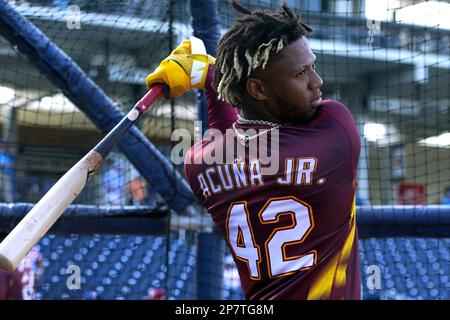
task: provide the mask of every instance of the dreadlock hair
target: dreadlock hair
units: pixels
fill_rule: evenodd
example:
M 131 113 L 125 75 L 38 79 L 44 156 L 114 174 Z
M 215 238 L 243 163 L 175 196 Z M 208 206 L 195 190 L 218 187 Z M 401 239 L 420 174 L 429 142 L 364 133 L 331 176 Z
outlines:
M 238 106 L 241 102 L 240 96 L 245 92 L 246 81 L 252 72 L 258 68 L 265 69 L 266 65 L 283 48 L 303 36 L 313 32 L 312 28 L 301 22 L 299 15 L 293 12 L 286 1 L 278 12 L 258 9 L 253 12 L 244 7 L 235 0 L 230 1 L 235 10 L 245 15 L 237 19 L 235 23 L 220 40 L 217 49 L 217 57 L 214 81 L 213 85 L 218 94 L 219 99 L 226 101 L 232 105 Z

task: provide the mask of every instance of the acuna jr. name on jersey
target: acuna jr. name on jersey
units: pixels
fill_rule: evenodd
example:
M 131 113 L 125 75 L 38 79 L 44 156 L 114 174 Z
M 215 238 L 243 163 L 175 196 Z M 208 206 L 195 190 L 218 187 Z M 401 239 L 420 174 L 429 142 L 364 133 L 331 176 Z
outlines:
M 239 189 L 257 186 L 264 183 L 264 175 L 262 174 L 261 163 L 257 158 L 248 162 L 238 162 L 226 164 L 220 164 L 212 165 L 203 170 L 197 177 L 203 196 L 207 198 L 213 195 L 223 192 L 227 192 Z M 300 157 L 296 158 L 286 158 L 285 160 L 283 173 L 276 175 L 275 180 L 276 184 L 281 185 L 309 185 L 313 183 L 314 174 L 318 165 L 318 160 L 314 157 Z M 316 182 L 320 184 L 324 182 L 323 177 Z

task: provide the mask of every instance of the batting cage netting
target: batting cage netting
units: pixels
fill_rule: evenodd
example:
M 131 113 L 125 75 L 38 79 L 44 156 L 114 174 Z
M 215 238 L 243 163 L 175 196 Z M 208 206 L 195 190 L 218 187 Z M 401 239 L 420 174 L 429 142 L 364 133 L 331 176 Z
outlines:
M 351 111 L 358 127 L 362 146 L 358 171 L 357 218 L 359 232 L 363 299 L 450 299 L 450 33 L 448 1 L 376 0 L 294 0 L 286 2 L 315 30 L 309 37 L 310 47 L 317 57 L 317 69 L 323 80 L 323 97 L 341 100 Z M 72 0 L 0 1 L 0 175 L 0 238 L 4 238 L 28 211 L 40 200 L 59 178 L 100 141 L 147 91 L 145 79 L 182 40 L 194 35 L 204 40 L 208 53 L 215 55 L 217 42 L 238 16 L 226 0 L 110 0 L 102 1 Z M 132 300 L 153 299 L 244 299 L 236 267 L 222 237 L 214 231 L 210 217 L 194 197 L 184 178 L 182 158 L 175 147 L 181 132 L 191 134 L 191 144 L 200 139 L 208 124 L 204 93 L 194 90 L 177 99 L 159 99 L 105 160 L 93 178 L 53 227 L 30 252 L 17 269 L 25 299 L 118 299 Z M 242 4 L 250 8 L 277 9 L 284 1 L 242 0 Z

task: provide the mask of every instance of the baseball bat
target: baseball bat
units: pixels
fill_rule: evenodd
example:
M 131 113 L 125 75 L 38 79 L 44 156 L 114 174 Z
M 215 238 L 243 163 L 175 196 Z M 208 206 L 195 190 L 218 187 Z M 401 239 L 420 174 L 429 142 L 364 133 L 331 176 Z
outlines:
M 133 108 L 105 137 L 76 164 L 55 183 L 55 184 L 6 237 L 0 244 L 0 269 L 8 272 L 12 272 L 31 249 L 45 234 L 80 193 L 93 174 L 100 166 L 103 160 L 112 149 L 113 147 L 117 145 L 123 136 L 128 130 L 164 91 L 162 85 L 157 85 L 150 90 L 142 99 L 137 102 Z

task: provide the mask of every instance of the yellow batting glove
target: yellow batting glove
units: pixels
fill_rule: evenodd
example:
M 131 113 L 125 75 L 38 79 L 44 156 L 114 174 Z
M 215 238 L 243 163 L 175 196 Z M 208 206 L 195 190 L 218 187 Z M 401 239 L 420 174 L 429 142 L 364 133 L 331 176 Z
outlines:
M 147 87 L 150 88 L 157 84 L 165 84 L 169 87 L 170 93 L 170 97 L 178 97 L 188 90 L 195 88 L 204 89 L 209 65 L 215 63 L 215 58 L 207 54 L 202 40 L 192 37 L 188 40 L 184 40 L 167 58 L 163 60 L 153 73 L 149 74 L 146 78 Z

